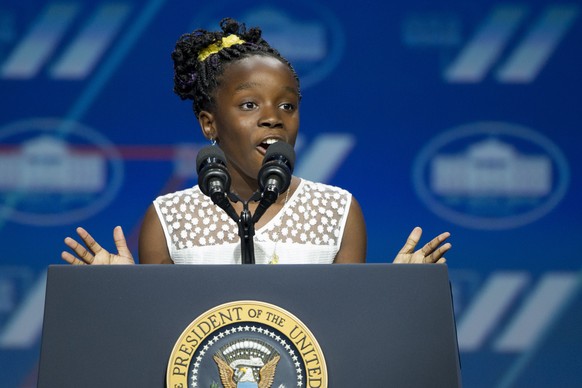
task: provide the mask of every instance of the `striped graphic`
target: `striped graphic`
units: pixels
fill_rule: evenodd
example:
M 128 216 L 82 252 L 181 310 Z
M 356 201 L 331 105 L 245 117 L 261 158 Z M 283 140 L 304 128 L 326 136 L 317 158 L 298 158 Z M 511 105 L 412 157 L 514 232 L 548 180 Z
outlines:
M 499 272 L 491 276 L 483 287 L 480 293 L 471 304 L 467 312 L 464 313 L 459 321 L 457 330 L 459 351 L 476 351 L 480 349 L 501 320 L 512 306 L 517 297 L 520 295 L 529 281 L 529 274 L 520 272 L 516 273 Z
M 0 77 L 6 79 L 15 79 L 24 80 L 36 78 L 62 45 L 65 38 L 74 37 L 62 54 L 55 60 L 48 70 L 49 77 L 55 79 L 82 80 L 90 75 L 99 61 L 104 55 L 127 20 L 131 10 L 131 6 L 124 3 L 110 3 L 104 4 L 97 8 L 90 19 L 82 25 L 80 32 L 76 36 L 68 31 L 77 18 L 80 12 L 80 4 L 72 3 L 53 3 L 46 6 L 25 37 L 13 50 L 4 63 L 0 67 Z
M 509 40 L 528 12 L 524 6 L 500 6 L 494 9 L 491 15 L 479 29 L 474 37 L 445 72 L 445 79 L 449 82 L 453 82 L 476 83 L 481 81 L 495 62 L 501 55 Z
M 533 348 L 545 335 L 572 297 L 577 292 L 579 285 L 579 276 L 573 272 L 552 272 L 544 274 L 540 280 L 534 284 L 530 281 L 530 274 L 526 272 L 499 272 L 491 275 L 472 302 L 467 310 L 458 321 L 457 331 L 459 351 L 470 352 L 480 351 L 492 342 L 492 350 L 499 353 L 515 353 L 527 351 Z M 524 294 L 523 303 L 516 306 L 516 302 Z M 501 324 L 506 325 L 498 335 L 499 328 Z M 509 311 L 514 311 L 510 316 Z
M 526 37 L 496 74 L 496 77 L 499 81 L 509 83 L 528 83 L 533 81 L 547 62 L 566 33 L 571 27 L 578 15 L 578 6 L 570 5 L 566 6 L 555 6 L 548 9 L 530 31 Z
M 536 288 L 529 296 L 523 305 L 509 325 L 494 344 L 494 350 L 501 352 L 517 352 L 528 350 L 541 337 L 572 294 L 576 290 L 578 279 L 577 275 L 573 273 L 550 273 L 543 277 Z
M 29 79 L 35 77 L 57 48 L 65 32 L 73 21 L 79 10 L 78 5 L 64 4 L 51 4 L 46 7 L 23 40 L 15 49 L 1 68 L 0 72 L 1 78 L 20 79 Z
M 38 280 L 35 285 L 31 288 L 27 296 L 23 302 L 0 332 L 0 349 L 4 348 L 17 349 L 27 349 L 34 345 L 40 338 L 42 330 L 46 283 L 46 271 L 40 275 Z
M 528 9 L 522 5 L 501 5 L 496 7 L 455 59 L 444 71 L 443 76 L 446 81 L 453 83 L 478 83 L 484 80 L 490 71 L 499 61 L 504 52 L 522 25 L 528 13 Z M 524 38 L 518 42 L 517 47 L 508 54 L 507 60 L 500 64 L 499 68 L 495 73 L 495 79 L 500 82 L 507 83 L 529 83 L 534 81 L 567 33 L 571 29 L 579 14 L 579 5 L 553 5 L 548 7 L 526 32 Z
M 118 33 L 130 12 L 131 7 L 124 4 L 107 4 L 100 7 L 96 12 L 92 20 L 87 23 L 81 32 L 77 37 L 70 45 L 63 55 L 55 64 L 50 71 L 51 78 L 61 79 L 82 79 L 88 76 Z
M 328 182 L 334 174 L 355 145 L 356 141 L 355 137 L 350 134 L 324 134 L 316 138 L 311 146 L 301 156 L 301 162 L 296 166 L 294 174 L 302 178 L 318 182 Z

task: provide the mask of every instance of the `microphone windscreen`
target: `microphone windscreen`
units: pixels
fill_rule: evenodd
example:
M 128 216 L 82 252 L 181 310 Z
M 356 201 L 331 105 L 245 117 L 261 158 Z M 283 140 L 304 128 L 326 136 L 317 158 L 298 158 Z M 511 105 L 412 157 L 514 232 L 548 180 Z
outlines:
M 218 162 L 226 165 L 226 158 L 224 153 L 219 147 L 215 146 L 206 146 L 199 151 L 197 155 L 196 161 L 196 165 L 197 173 L 200 173 L 201 168 L 205 165 L 207 160 L 214 159 L 214 162 Z
M 295 152 L 293 146 L 285 142 L 279 141 L 268 147 L 264 159 L 264 163 L 276 158 L 281 158 L 281 156 L 287 160 L 290 170 L 293 171 L 295 159 Z

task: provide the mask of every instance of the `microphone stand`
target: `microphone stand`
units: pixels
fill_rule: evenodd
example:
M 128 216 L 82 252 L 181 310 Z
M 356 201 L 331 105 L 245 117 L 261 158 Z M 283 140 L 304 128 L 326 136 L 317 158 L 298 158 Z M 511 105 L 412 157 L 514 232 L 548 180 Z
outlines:
M 277 200 L 282 183 L 287 182 L 283 192 L 287 189 L 290 183 L 292 166 L 294 159 L 293 147 L 285 143 L 273 145 L 266 154 L 264 162 L 259 173 L 259 187 L 261 191 L 255 191 L 247 201 L 242 200 L 237 194 L 230 191 L 230 178 L 226 166 L 226 158 L 222 150 L 210 146 L 203 148 L 197 157 L 197 171 L 199 175 L 199 184 L 201 192 L 211 198 L 212 202 L 222 209 L 237 223 L 239 236 L 241 241 L 241 258 L 242 264 L 255 264 L 254 240 L 255 230 L 254 225 L 271 205 Z M 229 201 L 235 203 L 240 201 L 244 207 L 239 217 Z M 250 211 L 248 205 L 250 201 L 260 202 L 253 217 Z M 205 176 L 200 183 L 200 175 Z
M 248 207 L 249 202 L 252 201 L 256 202 L 261 199 L 261 193 L 257 191 L 246 201 L 244 201 L 234 193 L 230 192 L 227 194 L 231 201 L 235 202 L 241 202 L 243 205 L 243 210 L 238 218 L 233 217 L 234 212 L 229 214 L 234 221 L 237 222 L 239 235 L 241 243 L 241 254 L 242 264 L 255 264 L 255 259 L 254 242 L 253 240 L 255 232 L 254 225 L 258 219 L 253 218 Z

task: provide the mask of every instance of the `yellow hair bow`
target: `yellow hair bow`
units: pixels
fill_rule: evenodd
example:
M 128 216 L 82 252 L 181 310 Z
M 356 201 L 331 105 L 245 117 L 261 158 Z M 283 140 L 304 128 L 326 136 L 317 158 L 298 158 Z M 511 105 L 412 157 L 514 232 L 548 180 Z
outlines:
M 246 42 L 240 38 L 236 35 L 232 34 L 222 38 L 220 45 L 218 43 L 214 43 L 205 48 L 206 49 L 201 50 L 198 56 L 198 61 L 202 62 L 208 57 L 213 54 L 217 53 L 221 50 L 232 46 L 236 44 L 242 44 Z

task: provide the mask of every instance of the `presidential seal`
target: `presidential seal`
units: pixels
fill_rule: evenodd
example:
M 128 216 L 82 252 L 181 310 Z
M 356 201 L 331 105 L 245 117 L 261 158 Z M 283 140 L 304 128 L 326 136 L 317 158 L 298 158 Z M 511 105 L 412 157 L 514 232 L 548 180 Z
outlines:
M 204 313 L 194 320 L 183 332 L 174 346 L 168 363 L 166 379 L 168 388 L 289 388 L 293 387 L 318 388 L 327 388 L 327 371 L 324 356 L 318 343 L 307 327 L 296 317 L 278 306 L 258 301 L 235 301 L 218 306 Z

